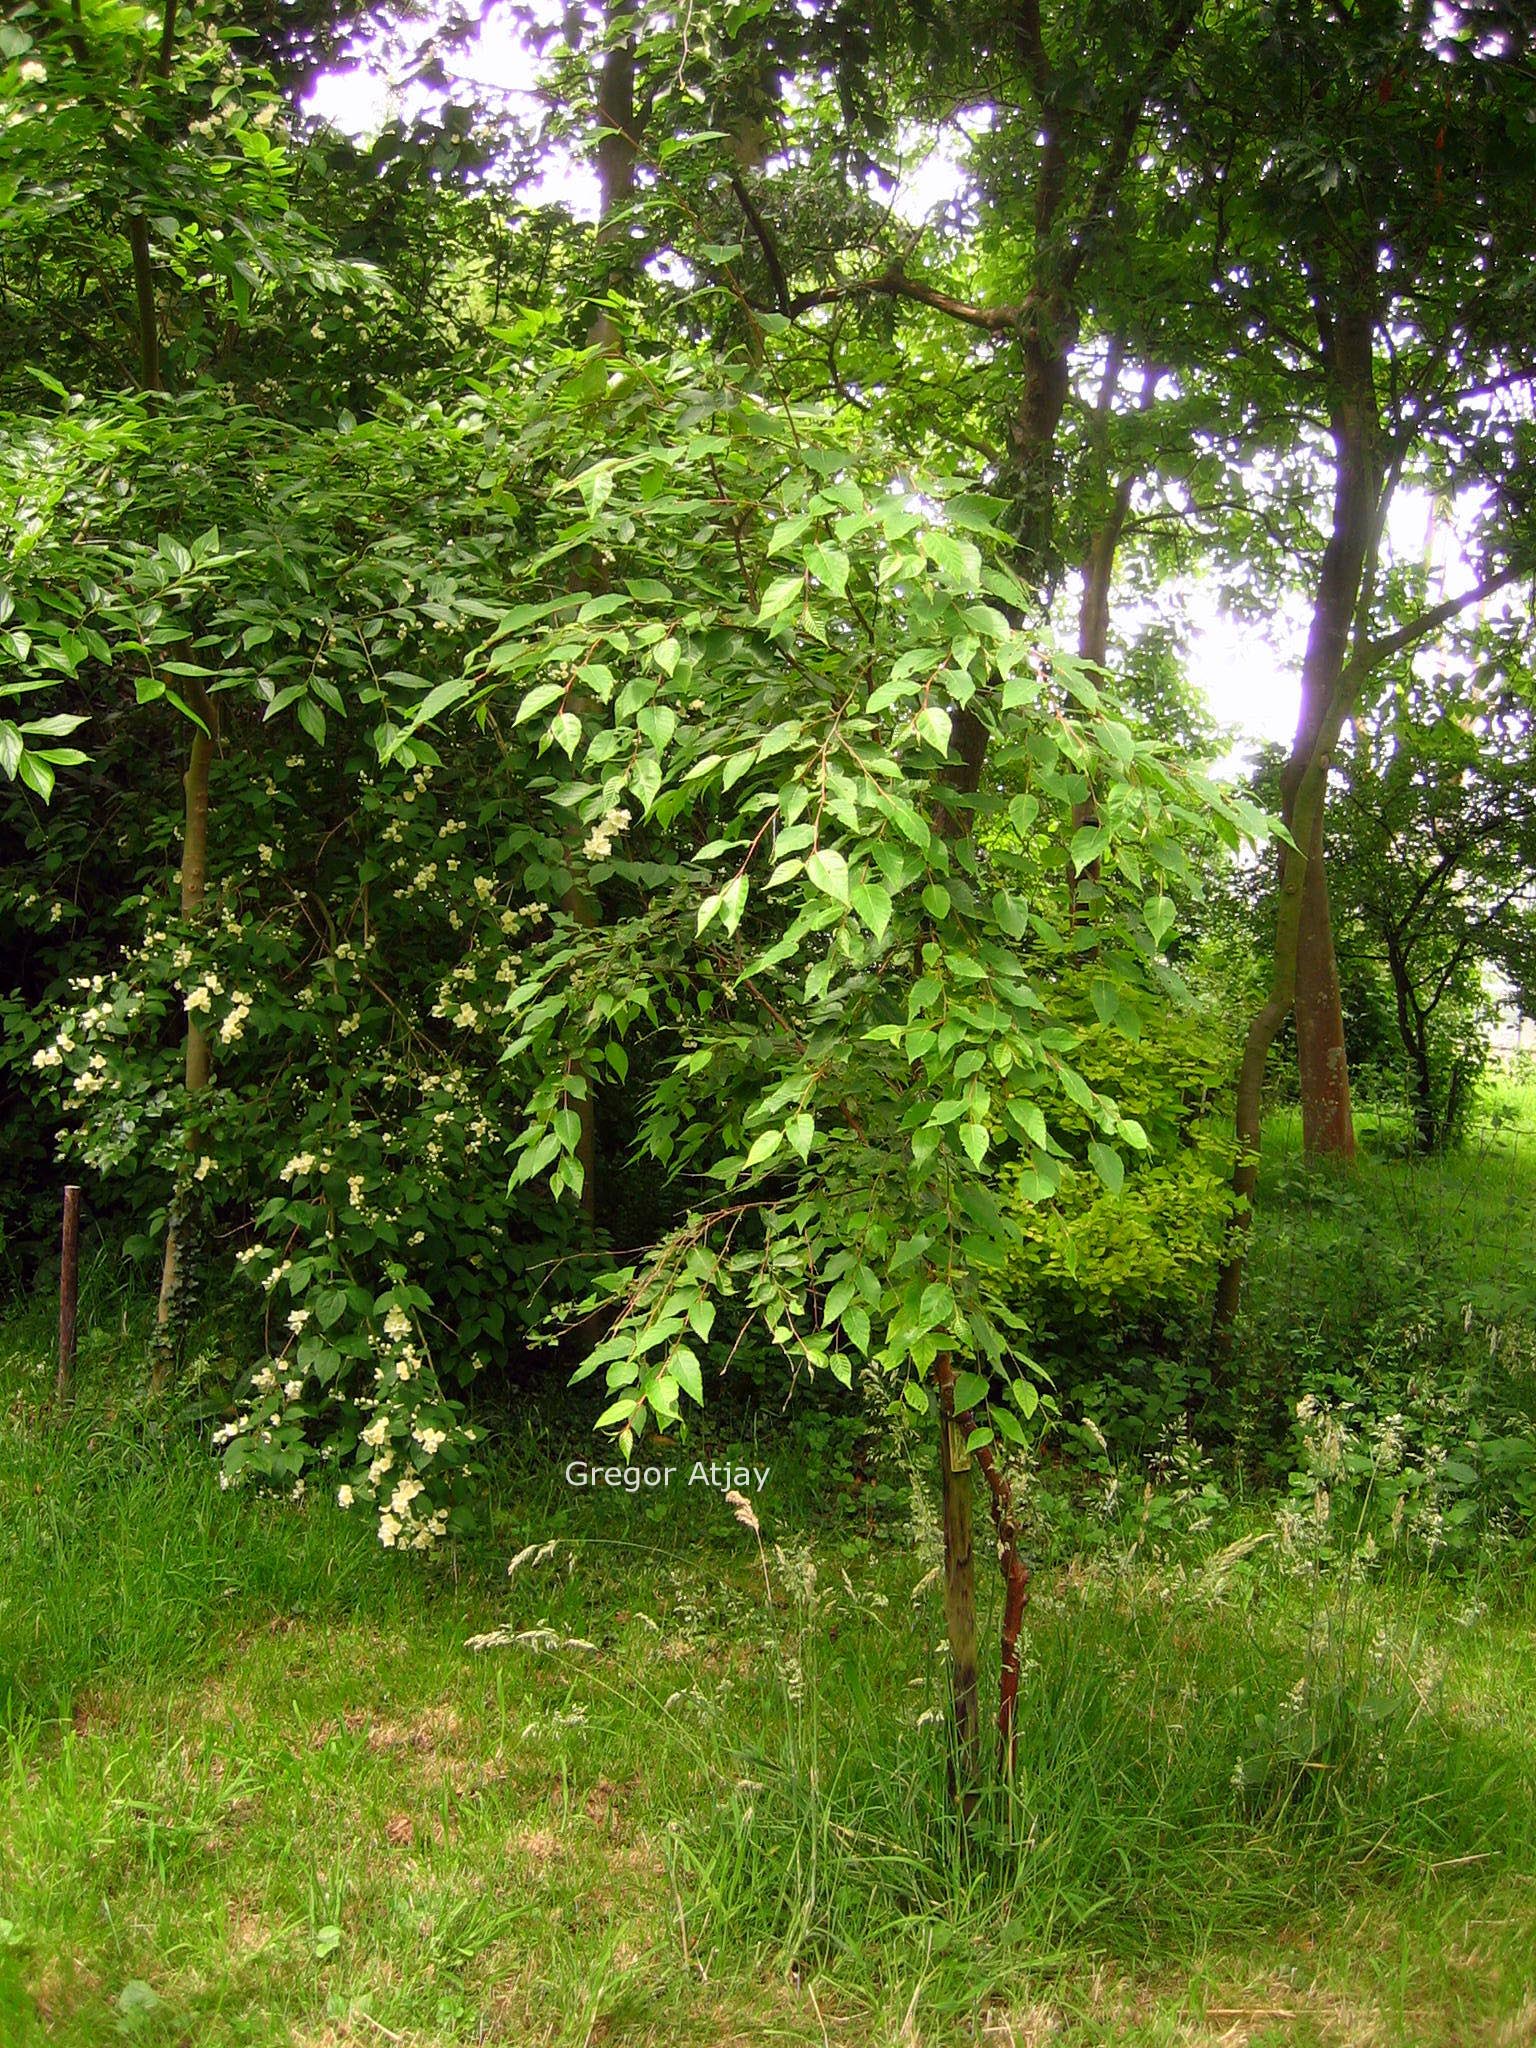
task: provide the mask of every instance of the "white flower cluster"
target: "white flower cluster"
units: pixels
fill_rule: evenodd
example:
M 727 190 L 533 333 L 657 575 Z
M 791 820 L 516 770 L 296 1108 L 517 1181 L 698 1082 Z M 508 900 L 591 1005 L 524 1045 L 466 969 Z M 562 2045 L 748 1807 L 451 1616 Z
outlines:
M 593 825 L 583 846 L 583 852 L 590 860 L 605 860 L 611 853 L 614 839 L 625 831 L 631 822 L 631 813 L 623 807 L 612 808 Z
M 222 1043 L 236 1043 L 243 1037 L 245 1024 L 251 1012 L 251 1001 L 244 997 L 236 997 L 220 1026 L 219 1036 Z
M 184 1000 L 186 1011 L 190 1014 L 196 1012 L 207 1012 L 211 1010 L 213 997 L 222 991 L 223 984 L 219 976 L 210 972 L 204 979 L 186 992 Z

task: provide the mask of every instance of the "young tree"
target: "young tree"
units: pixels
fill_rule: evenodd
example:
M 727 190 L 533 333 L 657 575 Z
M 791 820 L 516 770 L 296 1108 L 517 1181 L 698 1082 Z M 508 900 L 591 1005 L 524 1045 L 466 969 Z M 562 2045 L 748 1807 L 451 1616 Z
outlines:
M 1536 988 L 1536 735 L 1521 625 L 1509 621 L 1462 635 L 1453 666 L 1406 665 L 1387 694 L 1354 721 L 1351 741 L 1341 749 L 1330 842 L 1346 939 L 1373 967 L 1386 969 L 1408 1079 L 1413 1142 L 1428 1153 L 1455 1141 L 1463 1127 L 1481 1058 L 1487 1001 L 1482 971 L 1489 966 L 1525 998 Z

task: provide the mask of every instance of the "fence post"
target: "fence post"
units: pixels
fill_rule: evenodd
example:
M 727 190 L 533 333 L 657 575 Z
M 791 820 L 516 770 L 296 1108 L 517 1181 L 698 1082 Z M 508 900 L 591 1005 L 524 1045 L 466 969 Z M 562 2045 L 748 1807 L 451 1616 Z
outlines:
M 61 1401 L 68 1396 L 76 1346 L 78 1287 L 79 1222 L 81 1190 L 78 1185 L 67 1185 L 63 1192 L 63 1208 L 59 1294 L 58 1361 L 56 1395 Z

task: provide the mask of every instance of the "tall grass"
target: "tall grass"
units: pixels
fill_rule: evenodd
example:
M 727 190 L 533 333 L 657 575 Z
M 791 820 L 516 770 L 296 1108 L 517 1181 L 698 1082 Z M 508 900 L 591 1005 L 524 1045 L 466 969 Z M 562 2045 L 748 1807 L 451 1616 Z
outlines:
M 927 2048 L 989 2040 L 1145 2043 L 1221 2037 L 1185 2031 L 1192 2004 L 1303 2004 L 1316 1947 L 1363 2002 L 1397 1999 L 1401 2019 L 1367 2036 L 1384 2044 L 1493 2040 L 1520 2020 L 1536 1881 L 1536 1744 L 1523 1703 L 1536 1683 L 1527 1591 L 1414 1569 L 1407 1554 L 1366 1568 L 1340 1479 L 1326 1545 L 1281 1545 L 1268 1503 L 1225 1504 L 1197 1472 L 1151 1496 L 1122 1487 L 1119 1522 L 1060 1476 L 1040 1477 L 1039 1571 L 1027 1626 L 1016 1769 L 962 1829 L 947 1785 L 945 1653 L 922 1497 L 880 1499 L 881 1530 L 827 1505 L 850 1482 L 844 1429 L 764 1445 L 781 1478 L 761 1499 L 762 1542 L 714 1495 L 577 1495 L 561 1478 L 568 1445 L 523 1414 L 502 1431 L 484 1540 L 426 1564 L 380 1551 L 371 1526 L 330 1508 L 223 1491 L 196 1422 L 138 1402 L 140 1339 L 98 1305 L 86 1324 L 74 1406 L 55 1408 L 43 1311 L 0 1334 L 0 2043 L 86 2048 L 123 2036 L 200 2046 L 396 2037 L 423 2047 L 781 2042 Z M 1331 1261 L 1304 1294 L 1259 1255 L 1273 1338 L 1318 1364 L 1362 1330 L 1383 1346 L 1391 1278 L 1352 1296 L 1368 1253 L 1420 1271 L 1388 1174 L 1422 1205 L 1500 1218 L 1490 1166 L 1525 1171 L 1507 1128 L 1482 1170 L 1370 1162 L 1334 1209 L 1327 1177 L 1277 1191 L 1299 1272 L 1320 1247 Z M 1375 1372 L 1386 1388 L 1437 1371 L 1443 1346 L 1408 1338 Z M 1474 1919 L 1489 1966 L 1471 1989 L 1451 1952 Z M 553 1538 L 551 1555 L 506 1577 L 510 1553 Z M 1350 1309 L 1307 1334 L 1304 1307 Z M 500 1629 L 500 1647 L 471 1653 L 465 1638 Z M 151 1984 L 158 2007 L 120 2003 Z
M 62 1409 L 52 1399 L 47 1346 L 38 1343 L 34 1317 L 7 1326 L 0 1378 L 8 1397 L 0 1447 L 0 1730 L 26 1716 L 46 1720 L 68 1715 L 82 1688 L 199 1668 L 241 1627 L 274 1618 L 370 1611 L 383 1617 L 419 1596 L 412 1577 L 389 1571 L 369 1528 L 333 1513 L 300 1511 L 275 1501 L 223 1493 L 205 1442 L 176 1415 L 135 1402 L 113 1351 L 141 1355 L 133 1337 L 96 1324 L 82 1353 L 78 1399 Z
M 889 1646 L 834 1652 L 810 1613 L 762 1736 L 727 1759 L 718 1804 L 683 1834 L 680 1852 L 704 1924 L 718 1941 L 752 1939 L 768 1954 L 840 1973 L 866 1967 L 908 1928 L 939 1925 L 1029 1958 L 1033 1969 L 1089 1951 L 1132 1961 L 1150 1948 L 1179 1953 L 1228 1942 L 1361 1891 L 1476 1865 L 1483 1876 L 1536 1866 L 1536 1802 L 1526 1741 L 1471 1724 L 1440 1701 L 1436 1661 L 1412 1623 L 1412 1590 L 1288 1577 L 1268 1565 L 1233 1592 L 1220 1554 L 1193 1574 L 1106 1574 L 1035 1601 L 1012 1782 L 994 1789 L 966 1831 L 958 1824 L 931 1718 L 942 1690 L 936 1658 L 905 1657 L 894 1693 Z

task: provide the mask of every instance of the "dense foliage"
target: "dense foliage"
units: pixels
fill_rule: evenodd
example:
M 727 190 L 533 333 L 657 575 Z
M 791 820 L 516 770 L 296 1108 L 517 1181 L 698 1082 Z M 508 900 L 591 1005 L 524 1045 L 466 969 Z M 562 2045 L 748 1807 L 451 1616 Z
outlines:
M 991 1475 L 1059 1415 L 1139 1449 L 1192 1413 L 1242 1437 L 1230 1344 L 1206 1354 L 1213 1272 L 1241 1267 L 1264 1053 L 1294 1001 L 1310 1112 L 1315 1041 L 1349 1142 L 1338 968 L 1387 991 L 1425 1147 L 1466 1128 L 1485 961 L 1528 987 L 1528 493 L 1530 88 L 1520 23 L 1481 9 L 1081 4 L 845 17 L 755 4 L 651 21 L 622 6 L 530 35 L 543 109 L 478 92 L 354 142 L 306 123 L 286 96 L 345 29 L 334 11 L 81 5 L 14 8 L 0 32 L 4 522 L 12 545 L 0 606 L 6 1111 L 20 1168 L 0 1214 L 19 1269 L 50 1227 L 56 1160 L 83 1176 L 102 1228 L 161 1273 L 156 1386 L 212 1302 L 224 1474 L 368 1504 L 387 1543 L 424 1546 L 455 1524 L 479 1477 L 474 1381 L 532 1374 L 553 1343 L 625 1450 L 700 1402 L 737 1347 L 925 1416 L 950 1407 Z M 1252 612 L 1304 596 L 1312 611 L 1298 745 L 1267 794 L 1290 828 L 1271 878 L 1256 805 L 1217 788 L 1183 668 L 1202 574 Z M 1435 489 L 1458 520 L 1465 571 L 1450 596 L 1392 548 L 1390 505 L 1407 488 Z M 900 160 L 940 144 L 956 162 L 951 198 L 920 219 Z

